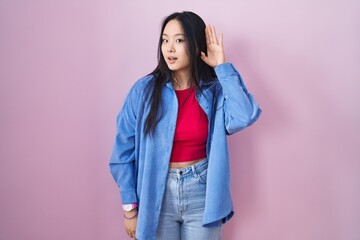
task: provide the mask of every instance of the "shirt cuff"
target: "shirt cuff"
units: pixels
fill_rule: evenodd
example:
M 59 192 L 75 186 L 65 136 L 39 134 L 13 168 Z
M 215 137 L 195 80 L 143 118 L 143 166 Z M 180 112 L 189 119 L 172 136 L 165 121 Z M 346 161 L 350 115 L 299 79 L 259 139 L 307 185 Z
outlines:
M 228 62 L 226 62 L 218 65 L 214 68 L 215 72 L 219 79 L 220 78 L 221 78 L 233 75 L 237 75 L 237 72 L 232 64 Z
M 134 190 L 120 190 L 120 194 L 122 203 L 125 204 L 133 203 L 138 202 L 137 195 L 136 196 L 136 191 Z

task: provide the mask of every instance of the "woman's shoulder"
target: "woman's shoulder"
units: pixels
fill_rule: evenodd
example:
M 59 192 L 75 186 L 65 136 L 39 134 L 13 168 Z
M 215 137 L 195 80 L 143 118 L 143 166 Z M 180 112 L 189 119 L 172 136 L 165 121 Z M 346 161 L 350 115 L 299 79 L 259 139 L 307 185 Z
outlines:
M 142 93 L 149 84 L 150 83 L 153 81 L 154 81 L 154 76 L 151 74 L 147 74 L 149 75 L 146 75 L 137 80 L 136 81 L 133 85 L 130 90 L 130 93 L 133 93 L 138 94 Z
M 213 90 L 213 89 L 217 91 L 219 91 L 221 89 L 221 85 L 219 80 L 216 75 L 215 77 L 205 80 L 200 80 L 200 86 L 202 90 Z

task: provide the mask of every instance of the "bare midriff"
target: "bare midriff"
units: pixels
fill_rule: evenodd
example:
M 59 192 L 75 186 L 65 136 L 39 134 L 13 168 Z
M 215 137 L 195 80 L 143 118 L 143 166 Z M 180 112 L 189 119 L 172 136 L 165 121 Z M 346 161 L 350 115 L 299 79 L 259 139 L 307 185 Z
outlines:
M 197 163 L 198 162 L 203 160 L 206 158 L 202 158 L 202 159 L 195 160 L 183 162 L 170 162 L 170 168 L 182 168 L 190 166 Z

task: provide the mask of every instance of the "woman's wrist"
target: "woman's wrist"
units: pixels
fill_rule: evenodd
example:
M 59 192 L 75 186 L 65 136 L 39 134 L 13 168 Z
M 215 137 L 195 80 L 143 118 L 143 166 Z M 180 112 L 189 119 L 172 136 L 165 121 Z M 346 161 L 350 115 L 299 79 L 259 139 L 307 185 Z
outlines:
M 227 63 L 225 59 L 223 60 L 225 61 L 221 61 L 217 63 L 217 65 L 213 68 L 217 68 L 216 67 L 221 65 Z
M 135 208 L 130 211 L 125 211 L 124 214 L 124 218 L 127 219 L 132 219 L 136 217 L 138 213 L 138 209 L 136 208 Z

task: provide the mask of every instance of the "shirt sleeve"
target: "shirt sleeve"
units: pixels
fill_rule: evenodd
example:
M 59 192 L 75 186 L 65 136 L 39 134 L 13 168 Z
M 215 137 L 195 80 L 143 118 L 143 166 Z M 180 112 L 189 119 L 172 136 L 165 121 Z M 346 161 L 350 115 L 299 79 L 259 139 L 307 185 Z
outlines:
M 114 143 L 109 165 L 110 167 L 110 171 L 120 190 L 120 193 L 122 204 L 129 204 L 137 202 L 136 185 L 135 160 L 135 138 L 136 116 L 136 107 L 137 100 L 135 97 L 135 85 L 128 94 L 121 110 L 117 116 L 116 120 L 117 124 L 117 129 Z
M 255 122 L 259 117 L 262 111 L 257 103 L 252 96 L 248 91 L 239 73 L 231 63 L 224 63 L 215 67 L 215 71 L 221 85 L 224 98 L 224 103 L 223 107 L 225 118 L 225 128 L 228 136 L 229 135 L 233 134 L 249 126 Z

